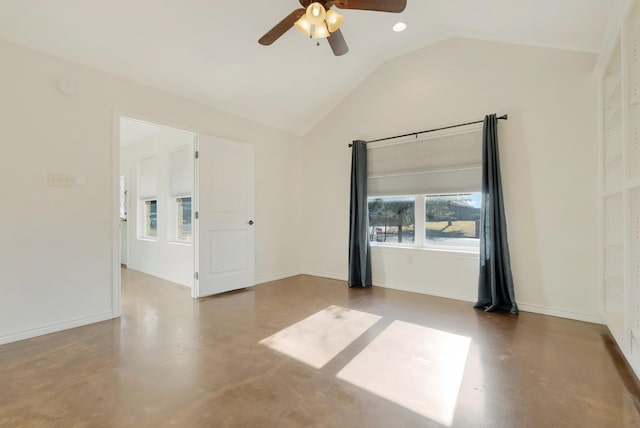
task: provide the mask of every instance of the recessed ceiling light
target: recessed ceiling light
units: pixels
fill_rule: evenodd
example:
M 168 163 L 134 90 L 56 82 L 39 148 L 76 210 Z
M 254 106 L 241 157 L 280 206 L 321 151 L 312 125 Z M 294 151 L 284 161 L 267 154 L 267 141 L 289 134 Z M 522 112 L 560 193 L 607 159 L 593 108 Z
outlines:
M 407 24 L 403 22 L 399 22 L 393 25 L 393 31 L 397 32 L 401 32 L 405 30 L 407 28 Z

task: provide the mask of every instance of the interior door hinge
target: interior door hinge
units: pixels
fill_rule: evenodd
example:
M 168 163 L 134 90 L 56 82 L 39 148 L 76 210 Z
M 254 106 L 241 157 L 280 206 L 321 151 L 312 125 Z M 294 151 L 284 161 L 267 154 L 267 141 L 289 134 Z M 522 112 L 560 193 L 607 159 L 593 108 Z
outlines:
M 195 219 L 199 219 L 199 212 L 197 211 L 195 211 L 194 215 Z
M 194 277 L 197 281 L 199 278 L 199 273 L 197 272 L 194 273 Z
M 199 151 L 195 151 L 194 155 L 195 159 L 198 159 L 199 157 Z

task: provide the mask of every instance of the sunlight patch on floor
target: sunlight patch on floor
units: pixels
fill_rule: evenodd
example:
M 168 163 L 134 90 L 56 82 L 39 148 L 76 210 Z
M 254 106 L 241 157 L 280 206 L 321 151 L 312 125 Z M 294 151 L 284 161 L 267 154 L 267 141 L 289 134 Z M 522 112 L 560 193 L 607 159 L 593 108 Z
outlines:
M 395 321 L 386 329 L 338 373 L 337 377 L 422 415 L 446 426 L 451 426 L 471 340 L 470 338 L 401 321 Z
M 259 342 L 259 343 L 318 369 L 322 367 L 342 351 L 380 319 L 380 316 L 333 305 L 312 315 L 305 319 L 290 326 Z

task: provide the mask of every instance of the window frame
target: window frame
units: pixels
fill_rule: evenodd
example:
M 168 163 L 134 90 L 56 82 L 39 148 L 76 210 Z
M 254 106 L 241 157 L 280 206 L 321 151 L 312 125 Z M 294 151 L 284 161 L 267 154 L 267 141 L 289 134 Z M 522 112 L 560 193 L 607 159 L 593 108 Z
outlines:
M 159 207 L 158 198 L 146 198 L 141 200 L 142 211 L 143 215 L 141 217 L 142 221 L 141 228 L 141 238 L 147 240 L 151 240 L 155 241 L 158 240 L 159 223 L 158 221 Z M 149 235 L 147 232 L 147 227 L 148 223 L 147 220 L 149 220 L 149 228 L 151 220 L 150 217 L 150 212 L 147 211 L 147 202 L 155 202 L 156 210 L 156 219 L 155 236 Z
M 395 195 L 373 196 L 367 198 L 367 208 L 370 201 L 375 199 L 404 198 L 414 198 L 414 240 L 413 244 L 379 242 L 369 239 L 371 247 L 387 248 L 391 248 L 426 251 L 451 252 L 456 253 L 479 254 L 480 247 L 472 248 L 465 246 L 437 245 L 429 244 L 426 238 L 426 204 L 428 196 L 441 196 L 480 193 L 476 191 L 463 192 L 442 194 Z M 417 233 L 417 219 L 424 219 L 421 229 L 423 233 Z
M 189 244 L 189 245 L 193 243 L 194 227 L 194 216 L 193 203 L 194 199 L 192 194 L 187 194 L 183 195 L 178 195 L 172 196 L 172 200 L 174 201 L 173 206 L 175 210 L 175 215 L 173 216 L 175 221 L 175 226 L 173 232 L 174 243 L 185 244 Z M 180 239 L 181 221 L 180 223 L 181 215 L 181 204 L 177 201 L 188 198 L 191 200 L 191 218 L 190 216 L 191 233 L 188 239 Z
M 119 216 L 121 220 L 127 220 L 128 212 L 128 202 L 127 177 L 123 174 L 119 174 Z

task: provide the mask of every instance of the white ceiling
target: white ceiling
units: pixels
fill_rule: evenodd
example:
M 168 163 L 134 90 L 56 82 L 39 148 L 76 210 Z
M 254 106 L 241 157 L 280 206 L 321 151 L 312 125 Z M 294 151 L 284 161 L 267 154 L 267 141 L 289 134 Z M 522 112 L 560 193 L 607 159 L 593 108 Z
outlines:
M 409 0 L 405 12 L 399 14 L 344 10 L 343 32 L 351 51 L 343 57 L 334 57 L 325 40 L 319 47 L 293 29 L 270 47 L 258 45 L 258 38 L 300 4 L 295 0 L 91 0 L 0 0 L 0 37 L 139 82 L 299 135 L 306 133 L 377 66 L 390 58 L 450 37 L 465 37 L 591 52 L 597 52 L 600 48 L 609 16 L 619 0 Z M 399 20 L 407 21 L 408 29 L 403 33 L 393 33 L 390 26 Z
M 163 128 L 157 125 L 129 118 L 122 118 L 120 122 L 120 146 L 124 147 L 146 137 L 160 132 Z

